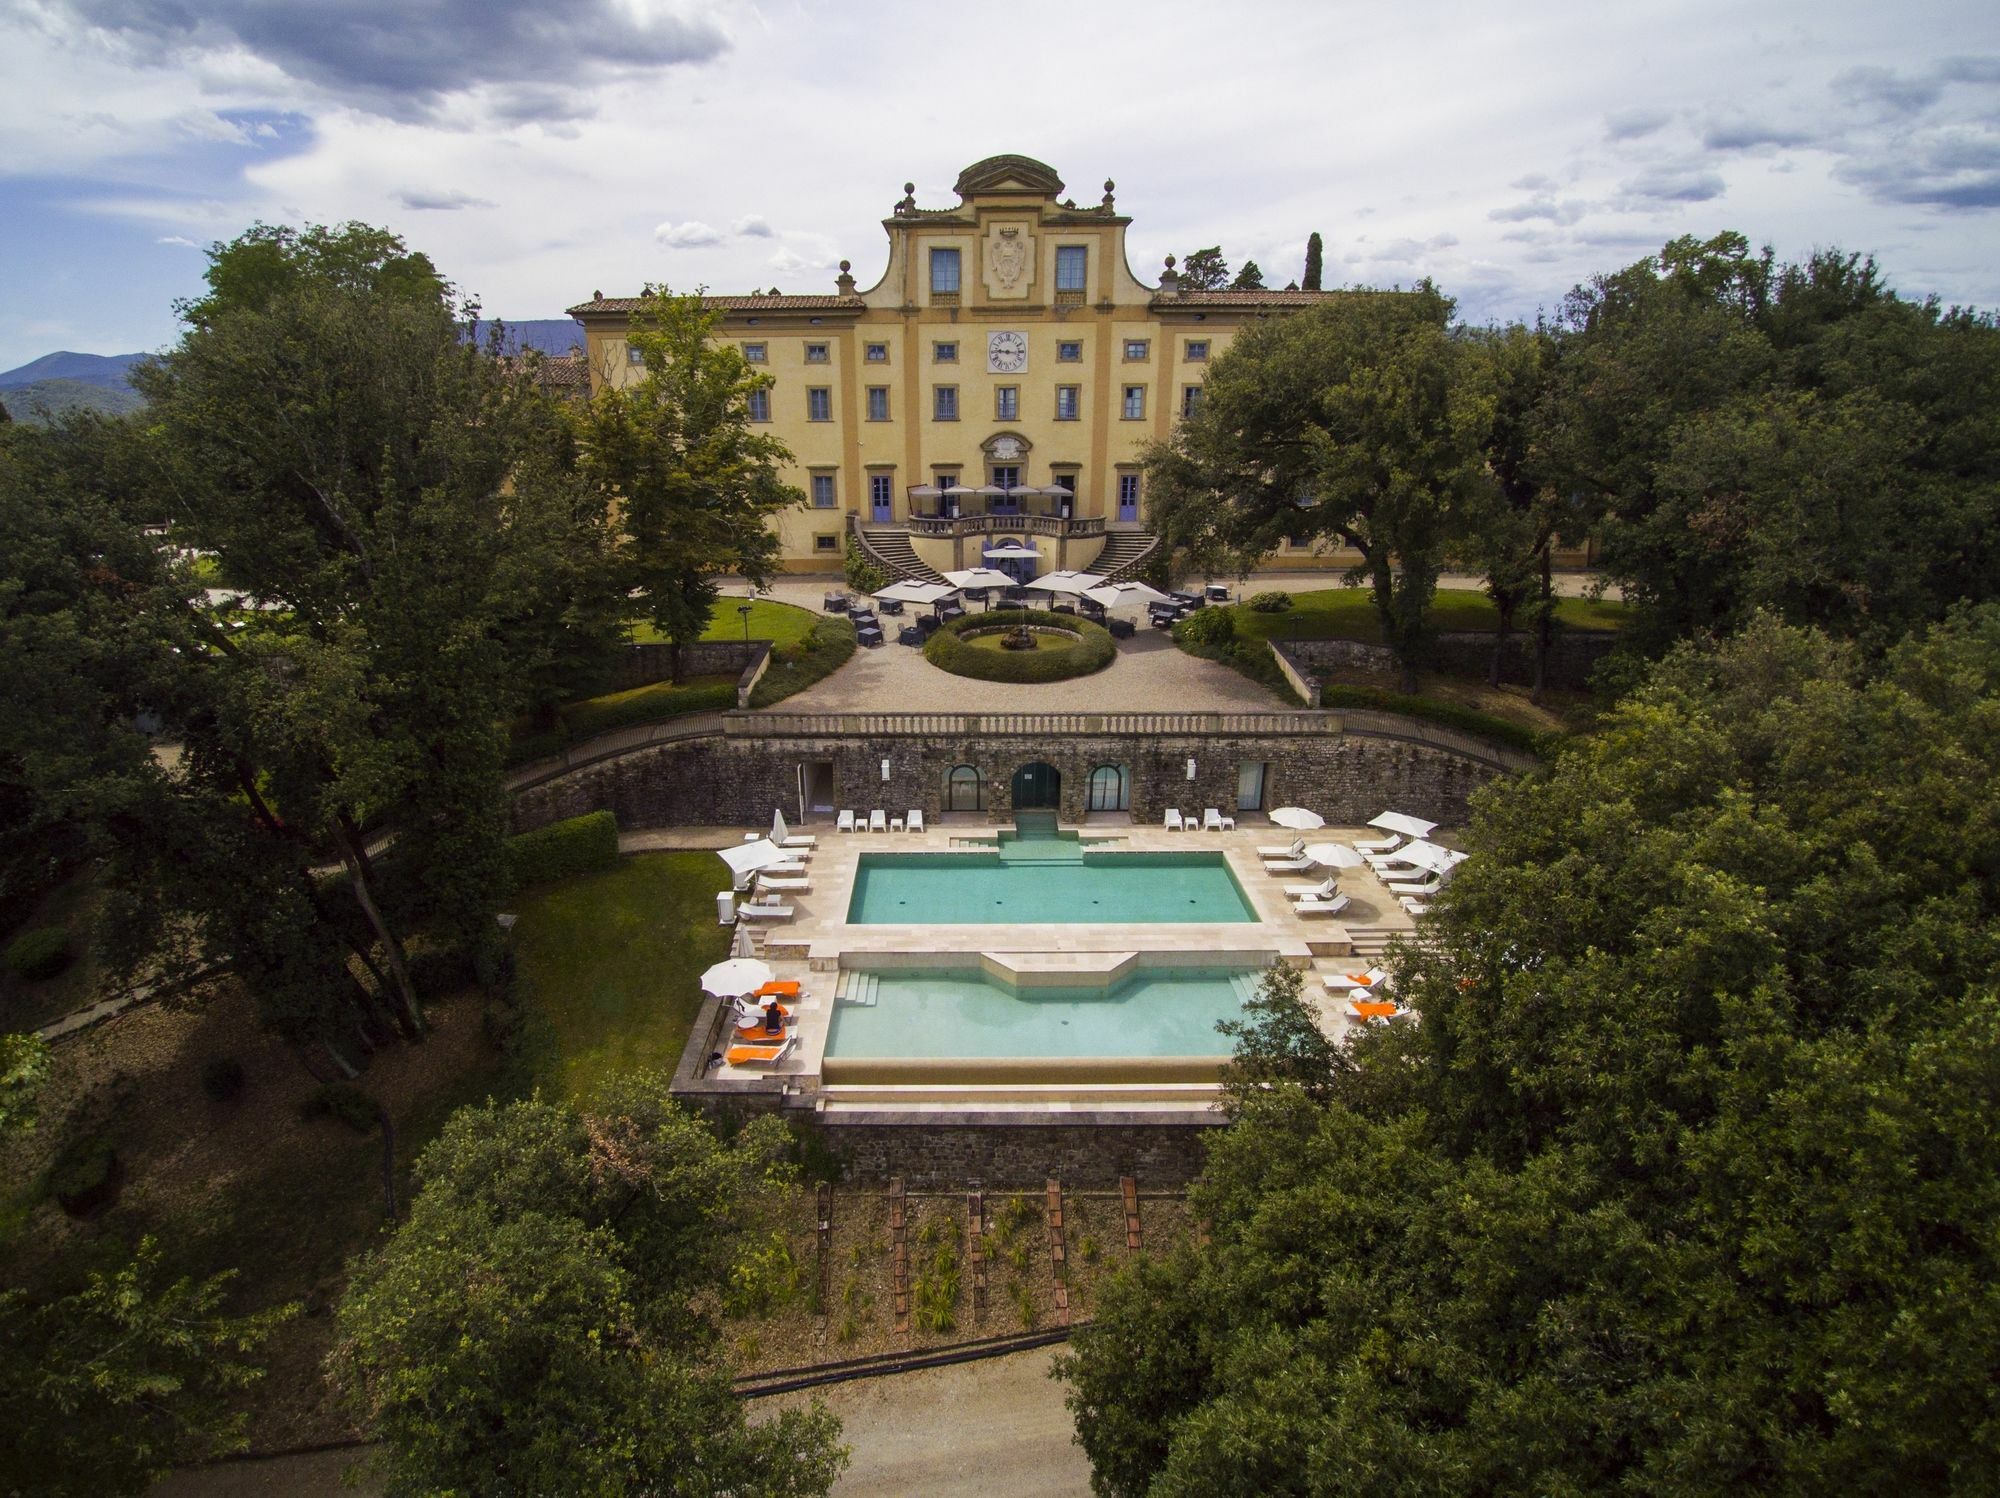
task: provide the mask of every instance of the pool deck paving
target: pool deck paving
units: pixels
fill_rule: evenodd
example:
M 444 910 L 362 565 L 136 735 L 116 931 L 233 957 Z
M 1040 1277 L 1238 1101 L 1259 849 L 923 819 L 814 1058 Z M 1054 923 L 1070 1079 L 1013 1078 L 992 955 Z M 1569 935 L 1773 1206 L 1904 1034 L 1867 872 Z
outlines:
M 1089 972 L 1128 954 L 1174 954 L 1204 965 L 1287 963 L 1307 973 L 1306 996 L 1329 1034 L 1339 1037 L 1354 1027 L 1348 1000 L 1326 990 L 1322 978 L 1365 968 L 1388 940 L 1413 933 L 1416 922 L 1367 867 L 1340 871 L 1336 886 L 1352 903 L 1338 918 L 1299 914 L 1285 886 L 1319 883 L 1328 871 L 1271 874 L 1256 849 L 1290 843 L 1295 835 L 1259 819 L 1230 832 L 1171 831 L 1155 826 L 1085 824 L 1085 838 L 1111 838 L 1107 850 L 1141 852 L 1221 852 L 1257 916 L 1257 922 L 949 925 L 849 924 L 847 918 L 862 854 L 971 852 L 1000 829 L 983 823 L 934 826 L 923 832 L 837 833 L 824 823 L 796 830 L 819 838 L 807 859 L 808 889 L 779 895 L 791 916 L 757 923 L 764 953 L 779 978 L 800 981 L 793 1050 L 774 1068 L 717 1066 L 710 1074 L 719 1079 L 773 1074 L 817 1079 L 821 1074 L 844 969 L 858 956 L 872 965 L 936 965 L 989 955 L 1000 968 Z M 620 845 L 629 850 L 668 845 L 719 848 L 742 838 L 741 829 L 678 829 L 669 835 L 627 834 Z M 1163 1088 L 1132 1101 L 1185 1102 L 1185 1088 Z M 1327 828 L 1314 838 L 1339 840 L 1376 835 L 1364 829 Z M 718 888 L 727 880 L 718 862 Z

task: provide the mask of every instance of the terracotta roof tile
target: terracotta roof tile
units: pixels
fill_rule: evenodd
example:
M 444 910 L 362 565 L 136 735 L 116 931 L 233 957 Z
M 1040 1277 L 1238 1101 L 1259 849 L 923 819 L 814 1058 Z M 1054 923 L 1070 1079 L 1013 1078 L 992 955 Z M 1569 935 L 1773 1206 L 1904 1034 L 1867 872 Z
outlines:
M 564 355 L 542 355 L 534 360 L 525 355 L 502 356 L 500 362 L 510 373 L 523 368 L 534 368 L 543 389 L 564 395 L 589 394 L 589 369 L 586 355 L 578 350 Z
M 1174 295 L 1156 294 L 1152 300 L 1153 305 L 1161 307 L 1191 306 L 1206 307 L 1309 306 L 1346 294 L 1340 291 L 1267 290 L 1219 290 L 1215 291 L 1189 291 Z
M 749 295 L 745 296 L 706 296 L 701 299 L 705 307 L 723 311 L 757 311 L 782 312 L 791 311 L 862 310 L 866 304 L 858 297 L 834 295 Z M 567 310 L 571 316 L 595 313 L 631 313 L 646 304 L 644 297 L 607 297 L 582 303 Z

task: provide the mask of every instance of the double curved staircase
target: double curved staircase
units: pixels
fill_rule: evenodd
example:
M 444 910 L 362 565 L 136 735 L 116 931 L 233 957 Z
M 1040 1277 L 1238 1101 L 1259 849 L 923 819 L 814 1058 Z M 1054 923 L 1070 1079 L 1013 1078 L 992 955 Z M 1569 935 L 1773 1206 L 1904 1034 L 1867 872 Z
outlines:
M 860 524 L 857 517 L 850 526 L 861 553 L 893 580 L 942 582 L 941 574 L 922 560 L 915 551 L 908 531 L 898 527 Z M 1121 531 L 1108 533 L 1103 549 L 1086 569 L 1111 581 L 1122 581 L 1132 576 L 1151 560 L 1159 545 L 1156 535 L 1145 531 Z

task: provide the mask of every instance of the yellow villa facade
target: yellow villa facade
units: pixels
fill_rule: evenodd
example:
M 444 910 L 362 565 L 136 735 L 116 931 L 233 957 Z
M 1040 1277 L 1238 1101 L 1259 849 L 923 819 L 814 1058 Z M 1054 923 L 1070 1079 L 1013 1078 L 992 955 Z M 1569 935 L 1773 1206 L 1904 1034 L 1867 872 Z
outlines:
M 1032 571 L 1066 567 L 1116 572 L 1140 560 L 1148 546 L 1140 454 L 1198 400 L 1205 367 L 1250 319 L 1308 306 L 1339 292 L 1183 290 L 1169 260 L 1157 286 L 1141 282 L 1126 262 L 1126 227 L 1107 180 L 1100 203 L 1078 207 L 1052 168 L 1020 156 L 996 156 L 960 173 L 955 208 L 919 208 L 911 184 L 887 220 L 888 265 L 873 286 L 861 291 L 844 260 L 833 294 L 706 297 L 723 316 L 720 332 L 773 380 L 754 412 L 795 455 L 790 478 L 808 501 L 778 521 L 787 570 L 838 572 L 850 532 L 896 573 L 919 576 L 980 564 L 989 551 L 1013 546 L 1038 552 Z M 624 338 L 637 299 L 599 295 L 569 311 L 584 324 L 592 389 L 640 375 Z M 1286 551 L 1286 567 L 1344 560 Z

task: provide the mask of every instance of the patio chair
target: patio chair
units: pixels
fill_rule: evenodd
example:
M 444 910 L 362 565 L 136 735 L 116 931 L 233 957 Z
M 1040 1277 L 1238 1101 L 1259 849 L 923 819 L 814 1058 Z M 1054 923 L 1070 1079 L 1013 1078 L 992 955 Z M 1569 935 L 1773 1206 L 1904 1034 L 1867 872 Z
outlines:
M 725 1059 L 729 1065 L 738 1067 L 765 1066 L 775 1065 L 796 1043 L 796 1034 L 788 1032 L 782 1040 L 774 1043 L 749 1043 L 732 1045 L 725 1052 Z
M 1266 845 L 1257 847 L 1255 851 L 1260 858 L 1289 861 L 1304 858 L 1305 840 L 1297 837 L 1289 846 L 1280 846 Z
M 872 833 L 886 833 L 888 829 L 888 823 L 886 811 L 878 808 L 870 812 L 868 822 L 868 831 Z
M 1378 966 L 1359 974 L 1334 974 L 1322 979 L 1323 986 L 1330 992 L 1338 994 L 1350 994 L 1356 992 L 1369 992 L 1386 987 L 1387 974 L 1385 969 Z
M 1224 816 L 1218 808 L 1211 807 L 1204 810 L 1202 822 L 1202 831 L 1234 831 L 1236 824 L 1233 816 Z
M 1163 818 L 1163 826 L 1165 830 L 1178 831 L 1185 831 L 1185 824 L 1181 812 L 1174 808 L 1169 808 L 1164 811 Z
M 1350 896 L 1343 895 L 1331 900 L 1302 899 L 1293 906 L 1298 915 L 1336 915 L 1347 909 L 1351 902 Z
M 836 826 L 838 833 L 849 833 L 857 831 L 856 813 L 852 810 L 842 810 L 838 815 Z
M 1338 895 L 1337 876 L 1330 876 L 1318 884 L 1295 884 L 1283 886 L 1284 892 L 1288 897 L 1296 899 L 1306 898 L 1333 899 Z
M 912 808 L 908 813 L 906 819 L 906 830 L 913 833 L 922 833 L 926 830 L 922 810 L 917 808 Z

